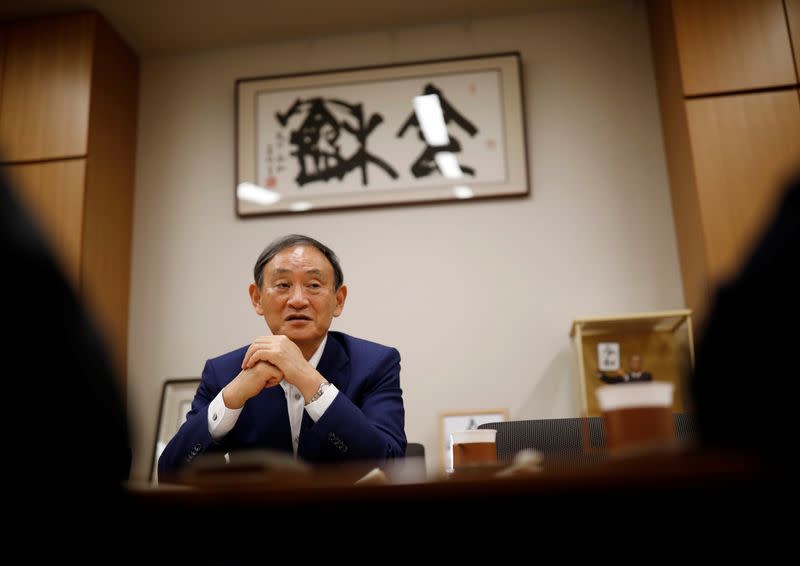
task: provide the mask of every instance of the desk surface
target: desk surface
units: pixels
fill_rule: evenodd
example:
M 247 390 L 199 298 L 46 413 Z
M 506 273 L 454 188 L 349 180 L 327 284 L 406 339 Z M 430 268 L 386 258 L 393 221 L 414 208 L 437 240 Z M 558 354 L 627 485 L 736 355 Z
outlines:
M 588 498 L 612 495 L 629 495 L 655 491 L 677 494 L 689 490 L 703 490 L 707 493 L 754 485 L 765 472 L 755 459 L 723 453 L 681 451 L 677 452 L 615 459 L 610 458 L 592 465 L 561 466 L 507 478 L 497 478 L 491 473 L 474 473 L 461 476 L 437 477 L 427 481 L 394 485 L 353 485 L 354 479 L 360 476 L 363 470 L 328 470 L 295 480 L 249 474 L 218 475 L 206 478 L 192 486 L 164 486 L 157 488 L 131 486 L 130 492 L 134 500 L 145 507 L 225 507 L 261 508 L 310 505 L 315 506 L 370 503 L 411 503 L 495 500 L 558 496 L 563 497 Z
M 678 560 L 696 554 L 692 548 L 714 548 L 715 558 L 728 552 L 737 557 L 741 543 L 771 552 L 780 545 L 755 543 L 795 524 L 778 520 L 770 508 L 782 493 L 755 459 L 729 454 L 683 452 L 636 458 L 612 459 L 598 464 L 505 479 L 487 477 L 437 478 L 421 483 L 357 486 L 345 483 L 342 474 L 316 475 L 316 483 L 285 485 L 263 481 L 237 482 L 233 479 L 201 486 L 130 489 L 129 520 L 148 529 L 148 536 L 185 548 L 202 548 L 204 553 L 219 552 L 209 558 L 227 558 L 228 542 L 244 552 L 275 552 L 265 545 L 275 538 L 305 552 L 320 548 L 326 558 L 331 553 L 350 561 L 393 562 L 404 560 L 405 554 L 440 554 L 452 563 L 454 552 L 474 563 L 479 560 L 475 552 L 489 553 L 494 560 L 519 558 L 519 549 L 537 556 L 554 552 L 563 557 L 596 557 L 613 541 L 623 537 L 627 549 L 655 542 Z M 457 540 L 465 542 L 456 549 L 450 545 Z M 789 534 L 779 540 L 794 541 Z
M 592 465 L 563 468 L 506 479 L 482 476 L 446 479 L 438 477 L 423 483 L 356 486 L 345 482 L 346 474 L 317 475 L 309 483 L 290 485 L 267 481 L 226 481 L 191 487 L 130 488 L 131 518 L 177 541 L 202 539 L 213 523 L 213 536 L 219 540 L 267 540 L 276 530 L 301 544 L 308 541 L 308 530 L 353 544 L 380 544 L 390 551 L 398 541 L 425 541 L 440 546 L 453 537 L 463 537 L 467 526 L 483 525 L 505 539 L 516 533 L 513 545 L 569 543 L 584 553 L 595 547 L 585 543 L 604 544 L 620 529 L 644 533 L 633 538 L 640 542 L 652 540 L 647 533 L 670 533 L 669 539 L 695 537 L 704 545 L 713 533 L 724 533 L 717 544 L 752 540 L 761 533 L 773 534 L 793 523 L 779 521 L 771 508 L 784 494 L 759 461 L 738 455 L 685 451 L 634 458 L 612 459 Z

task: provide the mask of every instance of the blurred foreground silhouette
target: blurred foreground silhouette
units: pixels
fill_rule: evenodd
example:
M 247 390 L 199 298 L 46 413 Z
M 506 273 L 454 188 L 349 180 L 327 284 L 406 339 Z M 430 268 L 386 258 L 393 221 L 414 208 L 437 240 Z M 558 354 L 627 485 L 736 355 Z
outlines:
M 21 532 L 35 533 L 47 539 L 41 544 L 34 544 L 31 552 L 55 552 L 71 554 L 99 547 L 80 538 L 68 540 L 68 546 L 54 546 L 53 540 L 70 539 L 76 533 L 101 535 L 105 532 L 122 535 L 123 527 L 116 521 L 123 513 L 125 498 L 123 483 L 128 477 L 131 455 L 126 414 L 107 355 L 83 308 L 36 227 L 15 197 L 5 179 L 0 177 L 0 261 L 3 267 L 3 319 L 6 325 L 3 343 L 6 396 L 4 488 L 15 491 L 12 519 Z

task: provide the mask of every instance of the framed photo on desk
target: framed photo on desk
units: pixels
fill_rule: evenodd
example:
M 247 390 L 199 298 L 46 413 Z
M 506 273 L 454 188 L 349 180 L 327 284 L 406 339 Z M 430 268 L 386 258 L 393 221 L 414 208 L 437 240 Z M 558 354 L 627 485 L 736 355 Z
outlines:
M 191 410 L 191 405 L 201 380 L 197 378 L 182 378 L 180 379 L 169 379 L 163 384 L 157 429 L 153 452 L 153 457 L 151 467 L 151 482 L 156 484 L 158 475 L 157 471 L 158 459 L 166 446 L 186 419 L 187 413 Z
M 451 439 L 451 433 L 459 431 L 476 429 L 481 425 L 487 423 L 508 421 L 508 409 L 492 409 L 458 412 L 440 413 L 440 444 L 441 448 L 440 467 L 443 471 L 450 471 L 453 467 L 453 461 Z

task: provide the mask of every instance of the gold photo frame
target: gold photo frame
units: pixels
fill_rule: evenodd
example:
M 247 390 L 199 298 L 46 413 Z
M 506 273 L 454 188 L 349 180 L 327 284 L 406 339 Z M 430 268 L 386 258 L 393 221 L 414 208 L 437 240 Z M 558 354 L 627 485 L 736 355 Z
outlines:
M 603 379 L 625 374 L 630 368 L 630 358 L 634 355 L 640 356 L 643 371 L 654 381 L 671 382 L 674 386 L 673 413 L 687 412 L 686 376 L 694 364 L 694 348 L 691 310 L 686 309 L 575 318 L 570 329 L 578 377 L 577 397 L 581 416 L 601 416 L 595 392 L 599 387 L 622 379 Z M 600 358 L 609 345 L 616 345 L 616 360 L 619 367 L 619 373 L 603 371 L 604 363 Z

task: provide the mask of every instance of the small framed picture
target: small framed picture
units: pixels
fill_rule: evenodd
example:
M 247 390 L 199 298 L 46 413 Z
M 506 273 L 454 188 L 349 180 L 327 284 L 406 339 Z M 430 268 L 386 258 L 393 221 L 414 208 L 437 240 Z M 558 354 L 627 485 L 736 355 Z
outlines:
M 158 460 L 165 447 L 185 421 L 195 395 L 201 380 L 198 378 L 169 379 L 163 385 L 158 423 L 158 427 L 154 445 L 153 456 L 151 468 L 151 482 L 157 483 L 157 470 Z
M 452 456 L 451 433 L 459 431 L 475 429 L 481 425 L 487 423 L 508 421 L 508 409 L 492 409 L 490 410 L 478 410 L 472 411 L 440 413 L 440 436 L 441 456 L 440 461 L 442 469 L 446 471 L 452 470 L 453 457 Z
M 616 371 L 620 369 L 620 344 L 617 342 L 600 342 L 597 344 L 598 360 L 598 369 L 601 371 Z

